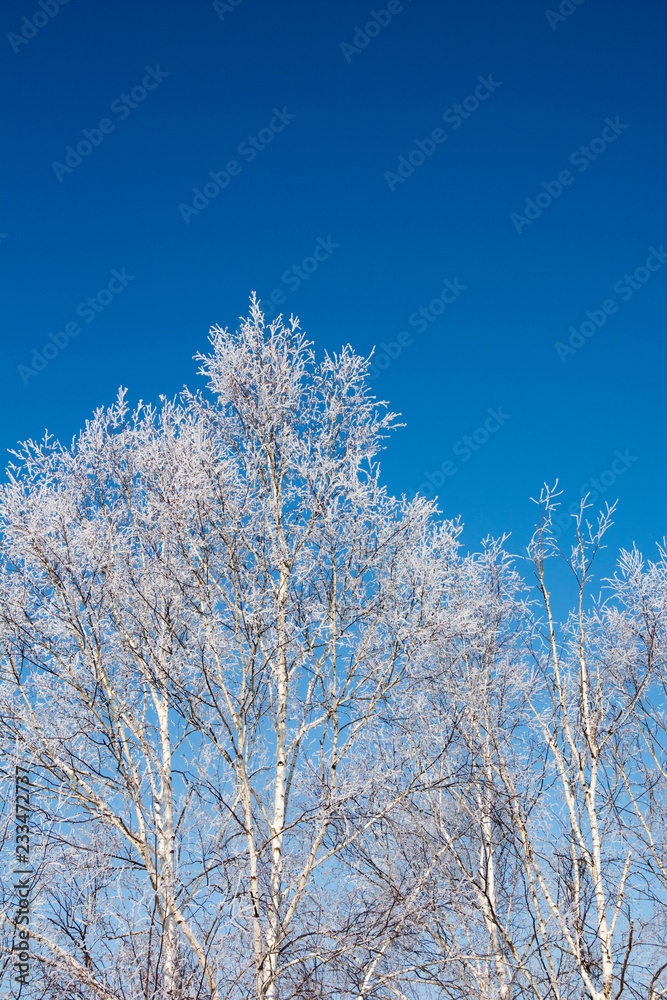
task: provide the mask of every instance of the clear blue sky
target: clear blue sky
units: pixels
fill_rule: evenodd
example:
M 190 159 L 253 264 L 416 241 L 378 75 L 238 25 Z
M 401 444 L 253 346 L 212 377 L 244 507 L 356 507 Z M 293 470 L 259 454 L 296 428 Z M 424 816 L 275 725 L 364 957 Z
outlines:
M 515 550 L 525 543 L 534 516 L 529 497 L 559 477 L 569 503 L 594 476 L 609 483 L 603 498 L 621 500 L 612 546 L 639 544 L 646 552 L 665 532 L 665 305 L 667 300 L 665 122 L 667 24 L 656 1 L 588 0 L 549 5 L 541 0 L 393 1 L 129 0 L 5 0 L 1 17 L 6 130 L 0 248 L 4 284 L 2 370 L 2 448 L 48 429 L 68 441 L 96 406 L 112 401 L 120 383 L 129 387 L 131 400 L 152 400 L 198 382 L 192 355 L 205 347 L 210 324 L 234 325 L 252 289 L 286 313 L 295 312 L 321 352 L 347 342 L 365 354 L 378 344 L 375 387 L 407 421 L 382 460 L 391 492 L 425 490 L 432 474 L 446 515 L 462 514 L 470 546 L 485 534 L 512 531 Z

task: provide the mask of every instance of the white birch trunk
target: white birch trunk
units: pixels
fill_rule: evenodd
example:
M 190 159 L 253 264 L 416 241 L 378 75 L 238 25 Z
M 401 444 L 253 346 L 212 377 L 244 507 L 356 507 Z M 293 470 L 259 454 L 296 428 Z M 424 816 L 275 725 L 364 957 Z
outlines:
M 156 803 L 156 823 L 157 827 L 159 892 L 162 906 L 163 924 L 163 978 L 165 995 L 171 1000 L 176 1000 L 181 994 L 181 982 L 179 956 L 178 927 L 175 912 L 175 832 L 171 752 L 171 742 L 169 730 L 169 704 L 167 694 L 164 690 L 162 696 L 155 699 L 160 729 L 161 759 L 160 781 Z
M 278 610 L 278 644 L 275 661 L 277 703 L 276 708 L 276 746 L 274 802 L 271 829 L 271 859 L 270 896 L 267 935 L 267 950 L 265 966 L 264 993 L 268 1000 L 274 1000 L 277 995 L 276 977 L 278 971 L 277 964 L 282 922 L 283 841 L 286 809 L 286 779 L 287 775 L 286 742 L 287 701 L 288 689 L 286 637 L 286 606 L 288 575 L 287 567 L 283 564 L 280 569 L 280 578 L 277 598 Z

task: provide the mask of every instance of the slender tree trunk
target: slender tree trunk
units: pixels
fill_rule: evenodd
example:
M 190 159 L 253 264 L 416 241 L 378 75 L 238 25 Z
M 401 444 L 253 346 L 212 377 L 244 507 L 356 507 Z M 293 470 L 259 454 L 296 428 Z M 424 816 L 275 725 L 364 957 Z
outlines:
M 171 1000 L 176 1000 L 181 994 L 181 974 L 179 958 L 179 931 L 174 911 L 175 895 L 175 834 L 173 792 L 171 764 L 171 743 L 169 731 L 169 704 L 165 691 L 157 702 L 157 709 L 160 729 L 161 751 L 161 764 L 160 783 L 156 805 L 157 820 L 159 885 L 163 916 L 163 979 L 165 995 Z
M 482 887 L 482 905 L 483 915 L 490 942 L 493 962 L 498 985 L 498 994 L 502 1000 L 506 1000 L 509 994 L 507 979 L 507 973 L 501 948 L 495 912 L 496 906 L 496 896 L 491 817 L 487 811 L 482 820 L 482 829 L 483 843 L 480 860 L 480 879 Z
M 599 749 L 591 718 L 590 707 L 590 690 L 587 666 L 583 651 L 583 633 L 580 648 L 580 679 L 583 710 L 584 732 L 591 759 L 590 772 L 590 779 L 587 783 L 580 769 L 580 775 L 591 833 L 591 877 L 595 893 L 597 917 L 597 927 L 601 953 L 602 971 L 602 995 L 605 1000 L 610 1000 L 612 994 L 614 975 L 614 969 L 612 943 L 607 917 L 607 903 L 602 869 L 601 838 L 596 801 L 597 782 L 599 766 Z
M 283 840 L 286 809 L 286 728 L 288 683 L 287 672 L 286 627 L 286 607 L 288 576 L 288 568 L 283 563 L 281 567 L 278 595 L 278 645 L 275 662 L 277 699 L 276 714 L 276 751 L 274 809 L 272 822 L 270 896 L 267 937 L 267 953 L 265 967 L 265 983 L 264 994 L 268 1000 L 275 1000 L 277 993 L 276 983 L 278 952 L 280 943 L 282 907 Z

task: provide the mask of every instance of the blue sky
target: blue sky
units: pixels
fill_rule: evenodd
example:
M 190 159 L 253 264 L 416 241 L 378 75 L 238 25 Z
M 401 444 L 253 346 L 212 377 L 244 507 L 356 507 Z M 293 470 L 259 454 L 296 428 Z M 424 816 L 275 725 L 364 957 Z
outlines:
M 198 382 L 193 354 L 205 348 L 210 324 L 234 325 L 253 289 L 277 311 L 297 313 L 319 352 L 349 342 L 362 354 L 377 346 L 374 387 L 406 420 L 382 460 L 387 486 L 394 493 L 436 489 L 446 515 L 462 515 L 471 547 L 481 536 L 511 531 L 515 551 L 525 545 L 535 514 L 530 498 L 558 477 L 570 504 L 597 478 L 601 500 L 621 501 L 610 545 L 650 547 L 665 534 L 664 321 L 667 286 L 665 171 L 665 23 L 654 0 L 631 5 L 614 0 L 547 2 L 294 0 L 162 1 L 7 0 L 1 11 L 6 132 L 0 248 L 4 288 L 2 363 L 2 446 L 49 431 L 68 441 L 96 406 L 111 402 L 122 383 L 133 400 L 152 400 Z

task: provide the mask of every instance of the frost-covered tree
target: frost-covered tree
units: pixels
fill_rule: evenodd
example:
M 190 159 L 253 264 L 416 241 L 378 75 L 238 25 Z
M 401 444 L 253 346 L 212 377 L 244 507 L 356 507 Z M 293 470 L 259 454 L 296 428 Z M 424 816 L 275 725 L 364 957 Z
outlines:
M 559 552 L 552 527 L 555 497 L 545 488 L 540 505 L 540 521 L 528 552 L 537 592 L 532 599 L 499 544 L 459 561 L 442 602 L 450 609 L 450 626 L 431 651 L 430 669 L 420 674 L 414 710 L 407 712 L 406 740 L 412 760 L 431 755 L 434 742 L 447 747 L 439 762 L 440 780 L 415 789 L 391 811 L 383 839 L 371 835 L 363 844 L 365 866 L 395 927 L 402 923 L 375 978 L 399 987 L 402 995 L 493 1000 L 530 996 L 544 1000 L 617 1000 L 623 996 L 654 1000 L 667 993 L 663 939 L 667 909 L 665 809 L 667 803 L 665 717 L 667 626 L 667 560 L 661 547 L 656 562 L 646 565 L 637 552 L 621 553 L 617 574 L 607 582 L 600 598 L 591 598 L 592 567 L 613 513 L 607 509 L 592 526 L 585 520 L 585 501 L 576 522 L 577 540 L 570 553 Z M 565 557 L 574 586 L 575 607 L 563 623 L 556 621 L 549 581 L 551 558 Z
M 69 448 L 49 438 L 17 449 L 2 496 L 3 557 L 0 608 L 3 736 L 7 758 L 32 767 L 39 874 L 35 889 L 33 978 L 45 996 L 256 997 L 318 996 L 341 988 L 336 964 L 366 932 L 359 922 L 364 900 L 342 876 L 337 855 L 372 830 L 429 766 L 408 769 L 381 749 L 391 742 L 395 701 L 410 665 L 441 627 L 443 586 L 456 548 L 457 526 L 434 522 L 430 504 L 389 498 L 379 482 L 377 455 L 396 418 L 369 396 L 366 362 L 348 349 L 317 362 L 296 321 L 266 325 L 255 301 L 237 333 L 213 327 L 210 354 L 199 356 L 210 394 L 184 392 L 179 401 L 130 411 L 123 392 L 109 409 L 99 410 Z

